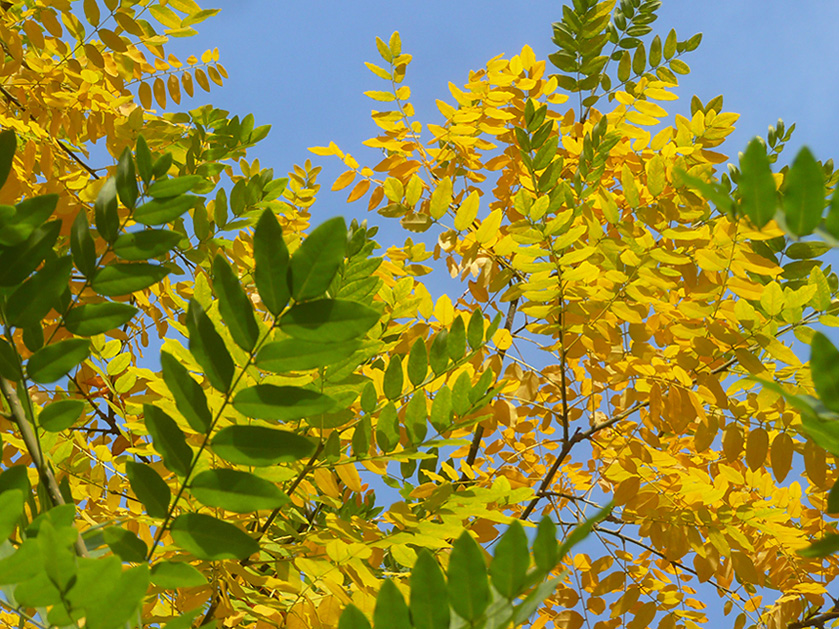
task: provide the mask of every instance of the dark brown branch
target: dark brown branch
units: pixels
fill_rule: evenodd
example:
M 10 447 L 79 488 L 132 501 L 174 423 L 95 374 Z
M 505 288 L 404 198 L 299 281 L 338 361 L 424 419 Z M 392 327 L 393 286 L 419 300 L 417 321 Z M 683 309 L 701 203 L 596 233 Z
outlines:
M 482 426 L 478 425 L 475 430 L 468 454 L 467 453 L 466 464 L 471 467 L 476 459 L 482 438 L 483 438 L 484 430 Z M 504 327 L 508 332 L 511 331 L 512 325 L 517 311 L 518 299 L 514 299 L 510 303 L 506 317 Z M 502 362 L 506 354 L 506 350 L 502 350 L 498 352 Z M 466 480 L 465 472 L 461 477 L 460 481 L 463 482 Z
M 803 620 L 790 623 L 787 625 L 788 629 L 802 629 L 810 627 L 816 627 L 820 629 L 824 629 L 826 623 L 834 620 L 839 619 L 839 611 L 835 605 L 834 608 L 828 611 L 811 616 Z

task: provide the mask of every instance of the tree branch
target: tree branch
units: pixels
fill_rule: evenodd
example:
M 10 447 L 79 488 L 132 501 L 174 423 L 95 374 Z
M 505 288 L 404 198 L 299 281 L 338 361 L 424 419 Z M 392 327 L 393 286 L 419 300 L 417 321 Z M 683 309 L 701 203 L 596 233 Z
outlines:
M 65 501 L 51 468 L 43 456 L 33 427 L 25 413 L 17 393 L 11 382 L 4 378 L 0 378 L 0 389 L 8 404 L 12 414 L 12 418 L 17 425 L 28 452 L 38 472 L 41 482 L 46 489 L 53 506 L 64 505 Z M 87 550 L 79 533 L 75 543 L 77 554 L 82 557 L 87 557 Z

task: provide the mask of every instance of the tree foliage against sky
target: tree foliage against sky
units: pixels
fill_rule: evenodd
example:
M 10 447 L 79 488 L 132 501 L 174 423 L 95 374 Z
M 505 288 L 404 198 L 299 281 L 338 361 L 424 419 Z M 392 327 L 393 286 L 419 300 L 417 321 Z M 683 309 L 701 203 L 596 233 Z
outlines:
M 540 62 L 528 46 L 512 58 L 495 57 L 437 104 L 440 116 L 422 123 L 415 114 L 406 77 L 411 58 L 397 34 L 376 42 L 380 60 L 366 65 L 385 85 L 370 92 L 378 134 L 364 144 L 382 152 L 381 162 L 363 164 L 333 144 L 312 151 L 341 159 L 348 169 L 332 185 L 412 233 L 377 257 L 376 229 L 336 217 L 310 229 L 319 168 L 308 161 L 280 179 L 246 153 L 269 129 L 207 105 L 182 113 L 179 100 L 226 77 L 215 50 L 183 62 L 165 53 L 165 44 L 215 13 L 187 0 L 162 2 L 6 2 L 0 10 L 0 127 L 0 320 L 2 471 L 0 475 L 0 621 L 13 626 L 143 626 L 363 627 L 496 627 L 531 622 L 531 627 L 695 627 L 708 623 L 708 608 L 720 605 L 736 628 L 816 625 L 838 567 L 827 546 L 801 551 L 829 531 L 822 514 L 839 504 L 834 467 L 832 345 L 815 335 L 816 382 L 789 344 L 814 340 L 813 323 L 838 324 L 833 305 L 839 279 L 821 258 L 829 245 L 800 238 L 815 231 L 839 237 L 837 195 L 822 220 L 837 173 L 803 150 L 789 167 L 771 170 L 793 130 L 780 124 L 750 146 L 726 174 L 721 146 L 739 116 L 723 110 L 723 99 L 678 101 L 678 76 L 690 71 L 683 58 L 702 39 L 654 31 L 657 0 L 574 1 L 554 26 L 555 55 Z M 112 164 L 95 164 L 88 151 L 92 142 L 104 142 Z M 440 272 L 461 286 L 435 299 Z M 817 389 L 827 408 L 800 397 Z

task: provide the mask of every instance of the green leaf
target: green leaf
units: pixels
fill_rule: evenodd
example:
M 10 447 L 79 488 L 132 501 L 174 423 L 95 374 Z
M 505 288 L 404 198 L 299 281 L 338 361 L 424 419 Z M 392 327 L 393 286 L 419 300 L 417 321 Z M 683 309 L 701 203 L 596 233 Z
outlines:
M 125 260 L 140 261 L 158 257 L 166 253 L 176 246 L 184 236 L 179 233 L 163 229 L 146 229 L 141 231 L 122 234 L 113 242 L 113 250 L 115 254 Z
M 167 484 L 153 468 L 146 464 L 128 460 L 126 464 L 126 472 L 132 489 L 139 500 L 145 507 L 148 514 L 156 518 L 166 518 L 171 498 L 171 493 Z
M 143 135 L 139 135 L 137 139 L 135 150 L 135 156 L 137 164 L 137 169 L 144 184 L 148 185 L 151 181 L 153 177 L 153 167 L 152 156 L 145 139 Z
M 13 160 L 16 149 L 16 137 L 15 132 L 11 129 L 4 129 L 0 134 L 0 189 L 4 186 L 10 173 L 12 168 Z
M 360 610 L 352 604 L 349 604 L 344 610 L 341 615 L 338 624 L 338 629 L 371 629 L 371 626 L 368 620 Z
M 447 340 L 447 349 L 449 357 L 454 361 L 456 361 L 463 357 L 466 349 L 466 332 L 464 322 L 462 316 L 457 316 L 452 323 Z
M 33 231 L 27 240 L 17 245 L 7 248 L 0 253 L 0 286 L 16 286 L 35 270 L 49 253 L 57 239 L 61 229 L 61 221 L 56 221 L 49 222 Z
M 763 228 L 774 216 L 777 204 L 777 196 L 775 184 L 765 146 L 758 138 L 754 138 L 749 144 L 741 159 L 739 185 L 742 213 L 749 217 L 754 225 L 759 228 Z
M 832 196 L 827 215 L 825 219 L 825 229 L 835 238 L 839 239 L 839 189 L 835 188 Z
M 343 342 L 362 336 L 381 319 L 379 313 L 371 308 L 357 302 L 342 300 L 323 299 L 294 305 L 280 318 L 280 329 L 290 336 L 299 339 L 318 342 Z
M 148 431 L 152 438 L 152 442 L 155 449 L 161 456 L 166 467 L 180 476 L 187 477 L 193 458 L 193 451 L 186 441 L 184 434 L 173 418 L 158 407 L 144 403 L 143 408 L 144 420 Z
M 99 233 L 107 242 L 112 243 L 116 239 L 119 232 L 120 224 L 120 218 L 118 213 L 117 192 L 116 181 L 112 178 L 108 178 L 98 193 L 94 208 L 94 213 L 95 225 Z
M 427 374 L 428 368 L 428 357 L 424 338 L 420 337 L 415 340 L 408 357 L 407 370 L 409 381 L 416 387 L 423 383 Z
M 195 568 L 186 562 L 165 561 L 154 565 L 151 570 L 151 582 L 158 587 L 166 589 L 173 589 L 202 586 L 207 583 L 203 575 Z
M 122 562 L 117 555 L 110 555 L 96 559 L 88 558 L 78 558 L 78 569 L 76 579 L 66 596 L 68 603 L 75 609 L 87 608 L 96 605 L 98 601 L 106 597 L 120 578 L 122 571 Z M 97 536 L 104 539 L 104 535 L 101 534 Z
M 289 254 L 282 236 L 282 230 L 271 209 L 266 209 L 261 216 L 255 228 L 253 247 L 255 266 L 255 283 L 259 294 L 268 311 L 276 316 L 284 309 L 290 297 L 288 278 Z
M 109 527 L 104 530 L 103 535 L 106 543 L 113 553 L 119 557 L 124 561 L 129 562 L 140 563 L 144 562 L 148 549 L 147 544 L 135 534 L 125 529 L 117 527 Z
M 435 375 L 440 375 L 445 371 L 448 364 L 448 331 L 444 329 L 439 332 L 433 339 L 429 355 L 429 363 Z
M 825 188 L 824 173 L 822 168 L 807 147 L 803 147 L 799 152 L 786 176 L 783 192 L 783 204 L 787 226 L 794 235 L 801 236 L 809 235 L 819 225 L 825 205 Z
M 36 576 L 43 571 L 43 560 L 40 547 L 36 538 L 26 540 L 13 554 L 0 559 L 0 585 L 8 585 L 20 583 Z
M 197 301 L 190 299 L 186 319 L 186 326 L 189 332 L 189 349 L 205 373 L 212 386 L 222 392 L 227 392 L 231 386 L 235 369 L 233 361 L 223 340 L 216 330 L 212 322 Z
M 819 398 L 827 408 L 835 412 L 839 412 L 839 351 L 825 335 L 820 332 L 816 332 L 811 341 L 811 349 L 810 364 L 812 380 Z
M 201 176 L 197 175 L 187 175 L 181 177 L 159 180 L 152 184 L 145 193 L 155 199 L 175 197 L 190 191 L 199 183 L 203 180 Z
M 828 495 L 826 513 L 831 514 L 839 513 L 839 479 L 833 485 Z
M 452 423 L 452 393 L 450 388 L 444 384 L 435 394 L 431 408 L 429 420 L 432 426 L 441 434 L 449 429 Z
M 400 354 L 393 354 L 384 375 L 383 382 L 383 390 L 386 397 L 391 400 L 399 398 L 402 394 L 403 380 L 403 374 L 401 358 Z
M 229 330 L 234 341 L 241 348 L 249 352 L 255 347 L 259 334 L 259 330 L 250 300 L 240 284 L 237 276 L 225 258 L 221 255 L 217 255 L 213 261 L 213 268 L 214 288 L 219 300 L 219 310 L 223 320 Z
M 355 340 L 336 343 L 321 343 L 290 338 L 264 344 L 256 356 L 256 364 L 259 368 L 279 374 L 294 371 L 303 371 L 328 366 L 350 357 L 360 347 L 360 343 Z
M 160 281 L 171 272 L 164 266 L 140 262 L 138 263 L 112 263 L 99 270 L 92 281 L 91 286 L 98 294 L 105 296 L 121 296 L 142 290 Z
M 544 517 L 538 524 L 536 535 L 534 539 L 532 551 L 536 565 L 543 573 L 548 573 L 555 567 L 558 562 L 558 549 L 556 525 L 549 517 Z
M 530 557 L 528 550 L 528 540 L 521 523 L 517 519 L 509 525 L 507 530 L 501 537 L 495 549 L 494 556 L 489 569 L 493 587 L 501 594 L 507 598 L 512 599 L 519 595 L 526 583 Z
M 829 534 L 805 548 L 797 550 L 797 554 L 803 557 L 810 558 L 821 558 L 839 552 L 839 534 Z
M 452 546 L 448 570 L 448 579 L 449 599 L 455 612 L 467 621 L 475 621 L 482 615 L 489 603 L 490 593 L 486 567 L 481 548 L 468 532 L 464 531 Z
M 471 407 L 470 394 L 472 390 L 470 374 L 464 371 L 459 375 L 452 388 L 452 408 L 455 413 L 459 415 L 465 415 Z
M 188 513 L 179 516 L 172 522 L 170 529 L 173 539 L 177 545 L 200 559 L 209 560 L 234 559 L 242 560 L 259 551 L 259 546 L 256 541 L 236 526 L 207 515 L 192 513 Z
M 410 609 L 413 626 L 417 629 L 449 629 L 450 614 L 446 581 L 441 569 L 431 554 L 427 549 L 421 549 L 418 554 L 417 559 L 412 569 L 410 579 Z
M 0 214 L 0 244 L 8 246 L 17 245 L 27 240 L 35 230 L 45 222 L 53 213 L 57 205 L 58 195 L 54 194 L 49 194 L 26 199 L 18 203 L 15 207 L 13 213 L 7 214 Z
M 824 242 L 812 241 L 807 242 L 796 242 L 791 244 L 784 253 L 788 258 L 802 260 L 800 259 L 808 260 L 820 257 L 832 248 Z
M 373 614 L 373 622 L 376 629 L 408 629 L 412 627 L 408 608 L 402 595 L 391 579 L 385 579 L 377 595 L 376 604 Z
M 134 220 L 145 225 L 160 225 L 175 221 L 179 217 L 194 206 L 200 198 L 192 195 L 184 195 L 176 197 L 160 199 L 153 199 L 145 203 L 136 209 L 133 215 Z
M 65 256 L 48 261 L 40 270 L 22 284 L 8 297 L 5 313 L 7 323 L 19 327 L 31 326 L 39 323 L 57 303 L 59 298 L 66 288 L 69 281 L 72 269 L 72 260 L 70 256 Z
M 376 427 L 376 441 L 379 447 L 383 452 L 387 453 L 393 450 L 399 442 L 400 437 L 397 410 L 393 403 L 389 402 L 380 412 Z
M 8 342 L 0 337 L 0 376 L 14 382 L 18 381 L 22 375 L 18 355 Z
M 53 605 L 60 604 L 61 600 L 61 593 L 58 589 L 52 582 L 46 572 L 42 572 L 31 579 L 22 582 L 16 587 L 14 592 L 16 601 L 19 605 L 30 607 L 42 607 Z
M 158 179 L 167 174 L 170 169 L 173 162 L 173 158 L 172 153 L 165 153 L 155 160 L 152 167 L 154 178 Z
M 134 209 L 138 195 L 138 189 L 133 158 L 130 150 L 127 146 L 123 151 L 119 159 L 117 167 L 115 183 L 117 192 L 120 200 L 127 208 Z
M 58 380 L 66 375 L 89 355 L 89 341 L 84 339 L 68 339 L 44 347 L 33 354 L 27 362 L 27 372 L 30 379 L 40 384 L 49 384 Z
M 239 513 L 249 513 L 254 511 L 277 509 L 290 502 L 290 498 L 274 484 L 247 472 L 228 469 L 217 469 L 202 472 L 193 479 L 190 490 L 194 497 L 205 506 L 223 509 Z
M 212 423 L 212 417 L 207 404 L 206 396 L 202 388 L 189 374 L 187 370 L 180 361 L 168 352 L 161 351 L 161 362 L 164 381 L 174 397 L 177 408 L 194 430 L 201 434 L 207 433 Z
M 562 560 L 569 551 L 578 543 L 587 537 L 596 525 L 607 517 L 611 513 L 613 506 L 610 502 L 593 516 L 575 528 L 563 541 L 558 550 L 557 563 Z
M 65 325 L 70 332 L 79 336 L 92 336 L 110 331 L 123 325 L 132 319 L 137 314 L 138 309 L 128 304 L 113 302 L 106 302 L 97 304 L 87 304 L 76 307 L 69 311 L 65 317 Z
M 142 603 L 149 584 L 149 569 L 147 565 L 141 565 L 121 572 L 116 582 L 105 597 L 97 598 L 94 604 L 88 606 L 85 621 L 85 629 L 115 629 L 123 627 L 136 615 Z
M 417 391 L 411 398 L 406 406 L 404 420 L 406 429 L 409 437 L 413 443 L 421 443 L 425 437 L 427 432 L 427 406 L 425 394 L 421 391 Z
M 163 629 L 191 629 L 195 620 L 198 616 L 203 614 L 205 610 L 201 607 L 198 607 L 188 612 L 184 613 L 178 615 L 166 623 Z M 215 625 L 215 621 L 212 621 L 202 626 L 208 629 L 214 629 Z M 190 18 L 185 18 L 184 22 L 185 22 Z
M 80 209 L 78 213 L 71 229 L 70 239 L 72 256 L 76 266 L 83 274 L 86 278 L 91 278 L 95 273 L 97 260 L 94 242 L 90 232 L 86 212 L 84 209 Z
M 347 240 L 347 229 L 343 217 L 336 217 L 321 224 L 305 239 L 290 261 L 290 275 L 291 293 L 295 300 L 300 301 L 320 296 L 326 291 L 344 259 Z
M 212 440 L 212 449 L 219 456 L 231 463 L 249 466 L 265 466 L 281 463 L 289 463 L 310 456 L 315 448 L 314 444 L 308 439 L 295 433 L 261 426 L 234 425 L 221 429 Z
M 336 408 L 336 401 L 332 398 L 313 390 L 294 386 L 282 386 L 267 384 L 261 384 L 244 389 L 237 393 L 233 401 L 233 405 L 236 410 L 248 417 L 274 421 L 290 421 L 305 418 L 317 414 L 330 412 Z
M 80 417 L 85 407 L 85 402 L 81 400 L 72 400 L 68 399 L 55 401 L 47 404 L 38 416 L 38 423 L 40 427 L 49 432 L 60 432 L 72 426 Z
M 513 626 L 519 626 L 525 623 L 536 611 L 546 598 L 554 592 L 560 583 L 560 579 L 552 579 L 541 583 L 532 591 L 520 605 L 515 608 L 513 616 Z
M 17 464 L 10 466 L 0 474 L 0 493 L 13 489 L 19 489 L 27 498 L 30 494 L 31 488 L 28 477 L 27 466 L 22 464 Z
M 466 337 L 470 348 L 475 349 L 479 348 L 483 344 L 484 336 L 484 321 L 483 314 L 480 308 L 479 308 L 472 312 L 466 332 Z
M 11 489 L 0 493 L 0 539 L 5 540 L 13 534 L 20 518 L 23 513 L 24 501 L 24 493 L 17 489 Z M 0 138 L 0 143 L 2 142 L 2 138 Z

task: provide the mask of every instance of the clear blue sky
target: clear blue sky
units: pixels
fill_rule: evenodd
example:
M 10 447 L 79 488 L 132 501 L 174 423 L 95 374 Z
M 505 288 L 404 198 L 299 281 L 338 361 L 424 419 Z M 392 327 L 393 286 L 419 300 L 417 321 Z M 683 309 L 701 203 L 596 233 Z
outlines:
M 369 115 L 374 103 L 361 93 L 384 85 L 363 66 L 364 61 L 376 62 L 375 35 L 385 38 L 399 29 L 405 50 L 414 56 L 406 82 L 411 86 L 418 121 L 436 120 L 439 115 L 433 101 L 438 98 L 450 100 L 447 83 L 463 84 L 469 71 L 481 68 L 492 56 L 517 54 L 526 43 L 543 59 L 552 52 L 551 23 L 561 18 L 561 1 L 502 2 L 493 0 L 353 1 L 274 2 L 267 0 L 202 0 L 202 6 L 222 8 L 222 13 L 198 26 L 199 37 L 176 41 L 178 52 L 198 52 L 216 45 L 230 76 L 224 88 L 215 88 L 209 96 L 198 90 L 195 101 L 212 103 L 241 116 L 253 112 L 258 124 L 272 124 L 272 133 L 253 154 L 280 174 L 309 157 L 324 165 L 324 202 L 316 205 L 315 217 L 348 212 L 345 193 L 325 194 L 342 167 L 337 161 L 313 156 L 305 149 L 334 141 L 345 150 L 363 157 L 361 142 L 376 133 Z M 664 0 L 656 26 L 662 34 L 674 27 L 682 40 L 696 32 L 704 32 L 703 45 L 687 58 L 693 73 L 683 78 L 676 107 L 683 113 L 689 112 L 690 96 L 696 94 L 704 101 L 724 93 L 726 109 L 743 114 L 727 145 L 729 156 L 744 148 L 751 136 L 762 133 L 780 117 L 798 126 L 787 155 L 806 142 L 821 160 L 839 154 L 839 128 L 835 115 L 839 94 L 839 38 L 835 37 L 839 16 L 839 4 L 833 0 L 810 0 L 801 3 L 775 0 Z
M 329 194 L 329 187 L 343 168 L 337 160 L 313 156 L 306 148 L 333 141 L 365 162 L 362 142 L 377 132 L 369 116 L 374 104 L 361 93 L 384 85 L 364 67 L 363 61 L 377 62 L 374 36 L 386 38 L 395 30 L 400 30 L 404 51 L 414 55 L 406 81 L 411 87 L 418 121 L 439 121 L 435 99 L 451 100 L 447 83 L 463 84 L 468 74 L 498 54 L 514 55 L 527 43 L 541 59 L 553 52 L 550 24 L 560 18 L 562 2 L 539 0 L 511 2 L 472 0 L 281 2 L 250 0 L 217 0 L 212 6 L 223 8 L 219 15 L 198 26 L 199 37 L 178 41 L 171 49 L 182 57 L 217 46 L 230 78 L 208 96 L 199 91 L 192 103 L 183 100 L 184 109 L 207 101 L 241 116 L 253 112 L 257 124 L 272 124 L 272 133 L 253 153 L 264 167 L 273 167 L 278 176 L 308 158 L 324 166 L 321 197 L 313 210 L 315 224 L 332 215 L 359 216 L 366 204 L 345 205 L 346 191 Z M 839 3 L 834 0 L 785 1 L 771 0 L 664 0 L 656 28 L 663 35 L 674 27 L 682 40 L 697 32 L 705 33 L 701 47 L 687 58 L 693 73 L 682 79 L 675 111 L 689 115 L 690 97 L 696 93 L 704 102 L 721 93 L 725 96 L 725 110 L 741 113 L 737 129 L 722 149 L 736 162 L 736 153 L 780 117 L 798 127 L 784 157 L 789 161 L 800 146 L 808 144 L 819 159 L 839 158 L 839 125 L 835 116 L 839 99 Z M 702 589 L 712 623 L 728 627 L 734 619 L 718 617 L 716 596 Z M 398 233 L 387 229 L 379 241 L 386 246 L 403 243 L 386 237 Z M 380 225 L 385 219 L 370 214 L 369 221 Z M 370 163 L 378 154 L 367 151 Z M 803 357 L 810 352 L 795 347 Z

